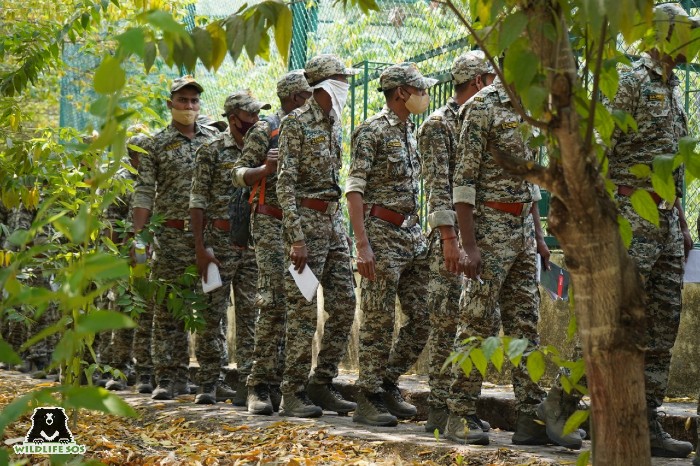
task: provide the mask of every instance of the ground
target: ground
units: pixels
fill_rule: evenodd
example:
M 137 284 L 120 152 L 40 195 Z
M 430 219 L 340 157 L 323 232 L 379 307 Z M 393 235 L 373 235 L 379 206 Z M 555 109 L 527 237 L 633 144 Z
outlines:
M 226 403 L 209 406 L 193 405 L 191 396 L 182 396 L 174 401 L 158 402 L 130 390 L 120 393 L 139 413 L 139 418 L 131 419 L 84 411 L 79 414 L 77 426 L 71 426 L 76 442 L 87 446 L 86 459 L 96 459 L 106 464 L 153 465 L 190 465 L 284 464 L 293 465 L 348 464 L 363 465 L 445 464 L 482 465 L 575 465 L 578 453 L 555 447 L 516 447 L 510 443 L 511 432 L 496 429 L 491 432 L 491 445 L 487 447 L 460 446 L 426 433 L 423 422 L 401 422 L 397 428 L 373 428 L 354 424 L 351 417 L 340 417 L 328 412 L 316 420 L 248 415 L 245 410 Z M 16 372 L 3 371 L 0 380 L 0 407 L 36 386 L 51 383 L 34 380 Z M 29 414 L 7 428 L 3 435 L 5 446 L 21 442 L 30 426 Z M 670 460 L 654 459 L 654 466 L 688 464 L 689 460 Z M 34 456 L 30 464 L 38 464 L 39 456 Z M 590 449 L 590 442 L 585 442 L 584 449 Z

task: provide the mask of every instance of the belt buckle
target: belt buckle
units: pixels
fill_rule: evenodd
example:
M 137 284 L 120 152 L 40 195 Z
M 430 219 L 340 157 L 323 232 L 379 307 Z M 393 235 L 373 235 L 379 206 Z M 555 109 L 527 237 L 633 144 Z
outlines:
M 328 201 L 326 209 L 325 214 L 329 215 L 333 215 L 338 211 L 339 207 L 339 202 L 335 201 Z
M 412 215 L 406 215 L 400 227 L 403 228 L 411 228 L 417 224 L 418 222 L 418 216 L 416 215 L 410 214 Z
M 184 219 L 183 222 L 183 231 L 189 231 L 190 229 L 190 220 L 186 219 Z

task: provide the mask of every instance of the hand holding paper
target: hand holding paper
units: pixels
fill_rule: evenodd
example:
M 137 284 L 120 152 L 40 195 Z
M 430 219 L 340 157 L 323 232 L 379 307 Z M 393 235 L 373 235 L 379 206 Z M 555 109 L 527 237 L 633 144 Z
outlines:
M 289 265 L 289 271 L 302 294 L 310 303 L 316 295 L 319 284 L 319 282 L 317 278 L 308 266 L 304 267 L 303 271 L 300 273 L 294 268 L 294 264 Z

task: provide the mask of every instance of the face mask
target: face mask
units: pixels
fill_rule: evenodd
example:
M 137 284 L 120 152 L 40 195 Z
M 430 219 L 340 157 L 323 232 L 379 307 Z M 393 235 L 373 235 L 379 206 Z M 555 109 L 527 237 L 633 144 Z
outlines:
M 180 110 L 173 108 L 171 108 L 172 119 L 177 122 L 183 125 L 190 125 L 195 122 L 198 115 L 198 112 L 194 110 Z
M 240 125 L 239 132 L 244 135 L 248 132 L 247 131 L 255 125 L 255 123 L 247 122 L 239 119 Z
M 427 93 L 420 96 L 415 94 L 411 94 L 409 98 L 405 103 L 406 108 L 410 113 L 415 114 L 422 114 L 428 109 L 430 101 L 430 97 Z
M 344 83 L 340 81 L 330 79 L 317 84 L 313 89 L 323 89 L 331 96 L 332 106 L 331 114 L 334 114 L 335 119 L 339 120 L 342 110 L 345 105 L 350 87 L 349 83 Z

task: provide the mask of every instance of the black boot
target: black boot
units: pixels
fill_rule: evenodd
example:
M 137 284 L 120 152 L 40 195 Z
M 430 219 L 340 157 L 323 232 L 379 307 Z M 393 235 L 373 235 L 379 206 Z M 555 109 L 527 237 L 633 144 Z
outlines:
M 374 426 L 383 426 L 392 427 L 397 425 L 398 421 L 397 417 L 390 413 L 385 405 L 382 393 L 368 393 L 359 391 L 357 397 L 357 406 L 354 412 L 353 418 L 353 422 Z
M 384 381 L 382 387 L 384 391 L 382 394 L 385 406 L 391 414 L 401 419 L 408 419 L 413 417 L 417 414 L 417 410 L 415 406 L 405 401 L 398 387 L 394 382 Z
M 514 435 L 512 437 L 512 443 L 518 445 L 546 445 L 552 442 L 548 437 L 545 425 L 536 422 L 537 417 L 533 414 L 527 414 L 519 411 L 518 414 Z
M 249 413 L 259 415 L 271 415 L 273 412 L 273 406 L 270 398 L 270 394 L 268 384 L 260 383 L 253 386 L 248 386 L 247 407 Z
M 651 451 L 652 456 L 658 457 L 677 458 L 685 458 L 693 451 L 693 446 L 690 442 L 680 441 L 672 438 L 671 435 L 664 431 L 659 419 L 656 408 L 648 408 L 648 418 L 650 435 Z
M 446 407 L 438 408 L 431 406 L 430 405 L 429 410 L 428 418 L 425 427 L 425 432 L 433 433 L 437 429 L 440 434 L 443 434 L 449 416 L 449 412 Z
M 573 395 L 565 393 L 561 387 L 553 387 L 550 391 L 545 399 L 537 408 L 537 415 L 545 424 L 548 437 L 554 443 L 569 449 L 579 450 L 582 445 L 582 437 L 580 431 L 577 430 L 566 435 L 563 435 L 564 426 L 569 417 L 577 410 L 579 398 Z
M 307 393 L 312 402 L 324 410 L 337 412 L 340 415 L 347 415 L 350 411 L 354 411 L 357 405 L 353 402 L 345 400 L 338 390 L 334 387 L 332 383 L 324 384 L 309 383 L 307 386 Z
M 281 402 L 279 414 L 281 416 L 288 416 L 306 418 L 312 418 L 321 417 L 323 413 L 322 408 L 314 404 L 308 397 L 307 393 L 303 390 L 293 394 L 284 394 Z

